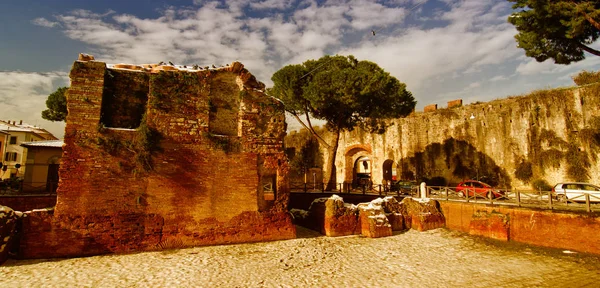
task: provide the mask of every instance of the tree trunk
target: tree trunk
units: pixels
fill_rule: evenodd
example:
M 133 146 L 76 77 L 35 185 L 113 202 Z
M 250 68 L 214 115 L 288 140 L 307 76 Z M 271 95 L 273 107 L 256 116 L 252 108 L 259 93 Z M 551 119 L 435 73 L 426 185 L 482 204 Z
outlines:
M 329 170 L 328 172 L 329 174 L 326 180 L 327 182 L 326 190 L 329 191 L 335 190 L 337 186 L 336 179 L 336 172 L 335 161 L 339 142 L 340 134 L 340 130 L 338 129 L 335 131 L 333 131 L 334 135 L 333 141 L 328 148 L 329 156 L 327 160 L 327 166 Z
M 587 52 L 596 56 L 600 56 L 600 51 L 596 50 L 581 43 L 577 41 L 575 43 L 583 50 Z
M 600 23 L 599 23 L 594 19 L 587 14 L 588 13 L 583 12 L 584 16 L 588 22 L 598 30 L 600 30 Z

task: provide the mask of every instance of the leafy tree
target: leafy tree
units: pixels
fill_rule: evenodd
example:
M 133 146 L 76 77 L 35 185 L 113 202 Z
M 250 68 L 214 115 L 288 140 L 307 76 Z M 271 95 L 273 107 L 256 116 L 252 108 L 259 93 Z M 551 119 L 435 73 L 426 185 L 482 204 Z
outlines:
M 42 118 L 51 121 L 65 121 L 68 113 L 66 103 L 66 96 L 65 94 L 69 87 L 59 87 L 57 90 L 49 95 L 46 101 L 46 105 L 48 109 L 42 111 Z
M 340 134 L 344 131 L 351 131 L 356 128 L 364 129 L 372 133 L 383 133 L 388 125 L 387 119 L 402 117 L 412 112 L 416 103 L 411 93 L 406 90 L 406 86 L 374 63 L 367 61 L 359 61 L 352 56 L 325 56 L 317 60 L 309 60 L 301 64 L 284 66 L 271 77 L 275 85 L 269 90 L 270 94 L 280 99 L 285 103 L 286 111 L 290 113 L 322 143 L 327 147 L 329 153 L 326 165 L 329 172 L 327 189 L 335 188 L 335 168 L 334 163 L 338 146 Z M 312 118 L 326 121 L 326 128 L 333 134 L 331 143 L 327 143 L 314 129 L 310 120 Z M 299 117 L 305 115 L 306 123 Z
M 558 64 L 568 64 L 585 59 L 584 51 L 600 57 L 600 52 L 588 46 L 598 39 L 600 32 L 600 1 L 562 0 L 507 0 L 513 3 L 514 12 L 509 16 L 508 21 L 516 27 L 519 33 L 515 37 L 518 43 L 518 47 L 525 50 L 527 56 L 532 57 L 541 63 L 550 57 Z

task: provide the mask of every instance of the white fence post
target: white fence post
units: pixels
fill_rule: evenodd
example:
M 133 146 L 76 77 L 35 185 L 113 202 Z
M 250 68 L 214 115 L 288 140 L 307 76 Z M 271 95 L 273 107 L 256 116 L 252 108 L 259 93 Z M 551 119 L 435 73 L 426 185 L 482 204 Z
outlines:
M 426 183 L 424 182 L 423 181 L 420 185 L 420 198 L 425 199 L 423 198 L 427 198 L 427 196 Z

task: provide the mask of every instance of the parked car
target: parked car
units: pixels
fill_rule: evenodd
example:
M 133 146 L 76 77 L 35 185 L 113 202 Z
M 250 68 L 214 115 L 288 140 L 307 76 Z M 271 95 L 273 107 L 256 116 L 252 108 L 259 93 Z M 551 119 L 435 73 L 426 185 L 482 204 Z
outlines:
M 456 190 L 457 194 L 461 197 L 465 197 L 466 194 L 470 197 L 478 196 L 492 199 L 504 197 L 504 192 L 497 189 L 488 184 L 479 181 L 473 180 L 467 180 L 462 182 L 457 185 Z
M 371 180 L 371 176 L 370 173 L 356 173 L 356 185 L 359 186 L 369 186 L 372 184 Z
M 589 194 L 590 202 L 600 202 L 600 187 L 592 184 L 587 183 L 575 182 L 571 182 L 567 183 L 560 183 L 556 184 L 552 190 L 552 193 L 555 198 L 556 199 L 561 202 L 572 201 L 586 201 L 586 194 Z
M 418 185 L 417 183 L 412 181 L 399 180 L 397 181 L 393 181 L 390 188 L 391 191 L 399 191 L 404 194 L 410 194 L 418 189 Z

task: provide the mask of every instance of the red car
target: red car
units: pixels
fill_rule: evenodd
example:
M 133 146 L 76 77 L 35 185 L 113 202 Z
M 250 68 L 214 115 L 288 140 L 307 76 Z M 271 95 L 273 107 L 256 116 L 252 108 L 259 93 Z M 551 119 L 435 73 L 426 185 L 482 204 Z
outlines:
M 456 190 L 457 194 L 461 197 L 465 197 L 465 195 L 472 197 L 476 196 L 483 197 L 491 199 L 503 197 L 505 195 L 500 191 L 492 187 L 492 186 L 482 182 L 474 180 L 467 180 L 462 182 L 457 185 Z

